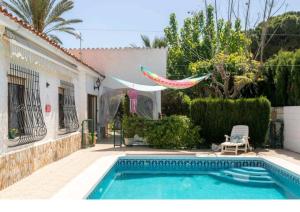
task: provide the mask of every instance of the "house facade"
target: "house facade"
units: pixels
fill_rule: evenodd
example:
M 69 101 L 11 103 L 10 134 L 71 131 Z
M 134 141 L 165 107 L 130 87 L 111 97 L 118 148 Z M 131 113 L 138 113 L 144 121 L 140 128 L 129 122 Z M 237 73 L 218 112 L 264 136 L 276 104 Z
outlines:
M 163 71 L 165 76 L 166 64 L 166 49 L 161 51 L 140 49 L 125 51 L 117 51 L 117 56 L 113 56 L 113 50 L 107 51 L 101 56 L 97 55 L 97 61 L 106 61 L 102 63 L 94 63 L 87 58 L 82 58 L 74 52 L 63 48 L 50 40 L 47 36 L 36 31 L 29 25 L 10 14 L 1 6 L 0 11 L 0 133 L 0 190 L 27 176 L 36 170 L 52 162 L 60 159 L 80 149 L 82 140 L 81 129 L 81 123 L 87 119 L 93 119 L 96 131 L 99 124 L 99 119 L 102 115 L 99 102 L 104 91 L 125 88 L 114 82 L 106 74 L 115 74 L 127 80 L 135 80 L 136 76 L 128 71 L 142 64 L 159 64 L 155 68 Z M 152 116 L 155 118 L 160 111 L 160 92 L 148 94 L 155 102 L 155 111 Z M 119 75 L 118 70 L 123 71 Z M 116 68 L 117 63 L 120 69 Z M 159 56 L 154 57 L 157 53 Z
M 30 26 L 8 13 L 4 8 L 0 8 L 0 126 L 0 190 L 30 174 L 36 170 L 81 148 L 81 140 L 80 125 L 82 121 L 87 118 L 87 94 L 98 95 L 100 89 L 94 89 L 94 84 L 87 83 L 87 77 L 94 82 L 105 79 L 104 75 L 79 59 L 60 46 L 54 43 L 46 36 L 37 32 Z

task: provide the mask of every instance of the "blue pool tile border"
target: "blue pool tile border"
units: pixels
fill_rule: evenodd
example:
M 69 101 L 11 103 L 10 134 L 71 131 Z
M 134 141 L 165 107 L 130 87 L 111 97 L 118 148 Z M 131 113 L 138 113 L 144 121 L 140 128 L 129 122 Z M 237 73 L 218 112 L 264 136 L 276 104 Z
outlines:
M 118 171 L 132 171 L 136 170 L 140 171 L 144 170 L 151 171 L 211 171 L 230 168 L 236 168 L 244 166 L 263 167 L 265 161 L 255 158 L 209 158 L 187 157 L 153 157 L 155 158 L 147 157 L 136 157 L 138 158 L 124 156 L 126 157 L 120 157 L 115 166 Z
M 277 165 L 262 158 L 252 157 L 235 158 L 223 157 L 219 157 L 215 158 L 211 157 L 201 157 L 185 156 L 181 157 L 171 156 L 166 157 L 154 156 L 155 157 L 147 156 L 124 156 L 119 158 L 115 165 L 116 171 L 163 171 L 167 172 L 174 171 L 214 171 L 222 169 L 235 168 L 239 168 L 245 166 L 257 167 L 261 167 L 265 168 L 275 177 L 289 181 L 298 186 L 300 186 L 300 175 L 299 175 L 288 170 L 283 167 Z
M 264 161 L 264 168 L 266 168 L 270 173 L 273 178 L 277 179 L 277 181 L 282 183 L 284 186 L 288 186 L 290 189 L 295 190 L 293 191 L 299 195 L 300 195 L 300 175 L 297 174 L 285 168 L 271 162 L 264 159 L 260 159 Z

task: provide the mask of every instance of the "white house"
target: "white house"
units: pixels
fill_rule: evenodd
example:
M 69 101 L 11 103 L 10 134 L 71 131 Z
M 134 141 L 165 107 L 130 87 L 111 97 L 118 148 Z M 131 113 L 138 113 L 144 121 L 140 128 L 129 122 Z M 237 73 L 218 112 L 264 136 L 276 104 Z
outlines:
M 92 49 L 69 49 L 69 51 L 96 69 L 101 71 L 106 77 L 103 83 L 103 93 L 108 90 L 115 89 L 127 91 L 128 87 L 116 81 L 111 77 L 116 77 L 133 83 L 145 85 L 154 85 L 156 84 L 144 76 L 140 70 L 142 65 L 150 69 L 160 76 L 166 76 L 167 56 L 167 48 L 161 48 L 156 49 L 148 48 L 116 48 L 112 49 L 102 48 L 94 48 Z M 158 118 L 158 115 L 161 111 L 161 91 L 153 92 L 143 92 L 139 91 L 139 95 L 149 97 L 153 104 L 152 118 Z
M 50 40 L 47 36 L 36 31 L 29 25 L 8 13 L 4 8 L 0 7 L 0 135 L 0 190 L 30 174 L 36 170 L 81 148 L 81 121 L 88 119 L 98 120 L 102 116 L 99 103 L 102 92 L 111 89 L 126 89 L 114 81 L 108 76 L 116 76 L 137 83 L 152 85 L 153 84 L 135 73 L 140 65 L 149 66 L 165 77 L 167 49 L 154 50 L 150 49 L 121 49 L 83 50 L 83 60 L 77 55 L 75 50 L 70 51 L 63 48 Z M 146 94 L 155 101 L 153 116 L 155 118 L 160 110 L 160 92 Z M 93 56 L 94 60 L 89 60 L 85 53 L 86 51 Z

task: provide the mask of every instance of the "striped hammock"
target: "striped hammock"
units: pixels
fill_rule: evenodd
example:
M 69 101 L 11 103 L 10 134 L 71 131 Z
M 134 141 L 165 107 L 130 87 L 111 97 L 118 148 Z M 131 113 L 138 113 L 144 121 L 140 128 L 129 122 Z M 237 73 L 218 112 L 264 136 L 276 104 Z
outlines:
M 186 89 L 194 86 L 200 82 L 204 80 L 207 80 L 211 75 L 212 74 L 208 74 L 204 76 L 200 77 L 192 78 L 188 78 L 181 80 L 170 80 L 166 78 L 160 76 L 150 71 L 145 69 L 142 65 L 141 70 L 144 76 L 153 81 L 157 84 L 164 87 L 174 89 Z

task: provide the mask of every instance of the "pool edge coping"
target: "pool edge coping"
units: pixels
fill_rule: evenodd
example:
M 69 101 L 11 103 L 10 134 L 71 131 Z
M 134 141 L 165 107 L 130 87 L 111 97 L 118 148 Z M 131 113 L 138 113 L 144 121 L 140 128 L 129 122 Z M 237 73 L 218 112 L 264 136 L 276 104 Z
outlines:
M 82 172 L 66 184 L 55 194 L 50 198 L 52 199 L 85 199 L 89 194 L 95 187 L 105 176 L 114 165 L 119 158 L 119 157 L 127 155 L 125 154 L 120 154 L 118 155 L 105 156 L 100 158 L 94 162 L 87 168 Z
M 134 156 L 126 153 L 122 154 L 107 156 L 102 157 L 93 163 L 86 169 L 62 187 L 51 199 L 86 199 L 87 197 L 93 190 L 97 185 L 106 175 L 114 165 L 120 157 L 129 156 Z M 205 156 L 206 155 L 195 155 L 195 157 L 200 158 L 223 158 L 221 157 L 228 158 L 259 158 L 267 161 L 282 168 L 287 170 L 300 176 L 300 164 L 298 165 L 286 160 L 277 157 L 269 156 L 258 155 L 254 156 L 221 156 L 217 155 L 213 156 L 209 155 Z M 135 156 L 146 157 L 152 155 L 145 155 L 139 154 L 141 155 L 133 155 Z M 154 155 L 157 156 L 168 157 L 168 155 Z

